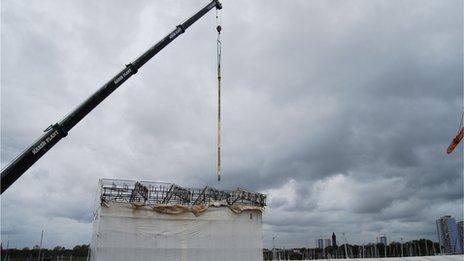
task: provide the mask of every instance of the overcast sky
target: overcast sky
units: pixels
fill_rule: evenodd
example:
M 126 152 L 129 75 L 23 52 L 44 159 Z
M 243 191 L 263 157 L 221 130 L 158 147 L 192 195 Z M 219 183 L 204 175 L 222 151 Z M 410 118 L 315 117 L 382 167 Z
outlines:
M 373 242 L 379 233 L 387 234 L 391 240 L 426 238 L 437 240 L 435 218 L 450 214 L 458 220 L 463 220 L 463 144 L 450 156 L 444 152 L 457 131 L 463 105 L 463 0 L 375 0 L 251 1 L 223 0 L 223 182 L 218 186 L 216 179 L 216 50 L 215 11 L 210 12 L 147 64 L 74 128 L 69 135 L 43 157 L 1 196 L 1 240 L 17 248 L 39 244 L 41 228 L 45 230 L 44 245 L 50 247 L 58 245 L 70 246 L 91 242 L 92 211 L 98 179 L 102 177 L 173 182 L 183 186 L 232 188 L 241 187 L 266 193 L 269 201 L 264 217 L 264 247 L 270 247 L 275 234 L 278 246 L 315 246 L 316 237 L 345 233 L 349 243 Z M 3 167 L 37 138 L 46 127 L 62 118 L 130 62 L 204 5 L 206 1 L 145 0 L 141 1 L 23 1 L 3 0 L 1 7 L 1 161 Z

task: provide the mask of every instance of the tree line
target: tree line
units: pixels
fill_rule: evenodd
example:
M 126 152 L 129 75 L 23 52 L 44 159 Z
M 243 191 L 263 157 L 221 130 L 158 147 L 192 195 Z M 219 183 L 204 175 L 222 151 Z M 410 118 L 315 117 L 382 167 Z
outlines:
M 352 258 L 398 257 L 419 256 L 431 256 L 440 254 L 440 248 L 439 244 L 427 239 L 420 239 L 402 243 L 400 242 L 392 242 L 386 245 L 382 243 L 371 243 L 364 245 L 350 244 L 335 246 L 328 246 L 324 248 L 305 248 L 279 249 L 263 249 L 263 254 L 264 260 L 281 259 L 297 260 L 308 259 L 345 258 L 345 257 Z
M 31 248 L 25 247 L 21 249 L 13 248 L 4 249 L 2 244 L 1 249 L 1 260 L 12 260 L 10 261 L 19 260 L 70 260 L 77 261 L 86 260 L 89 253 L 89 244 L 83 244 L 81 245 L 75 245 L 72 249 L 68 249 L 62 246 L 57 246 L 51 249 L 43 248 L 42 249 L 37 245 Z

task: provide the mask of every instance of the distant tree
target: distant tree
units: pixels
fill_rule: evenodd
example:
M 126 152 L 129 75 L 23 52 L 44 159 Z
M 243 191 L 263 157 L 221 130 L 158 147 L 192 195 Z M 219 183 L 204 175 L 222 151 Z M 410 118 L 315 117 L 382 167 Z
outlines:
M 72 250 L 74 255 L 79 256 L 87 256 L 87 254 L 89 249 L 89 245 L 84 244 L 82 245 L 78 245 L 74 246 Z
M 65 247 L 59 246 L 55 246 L 57 247 L 53 248 L 53 251 L 64 251 L 65 249 Z
M 29 251 L 30 250 L 29 247 L 25 247 L 21 250 L 25 251 Z
M 325 253 L 328 257 L 330 254 L 330 257 L 333 257 L 334 255 L 334 247 L 330 246 L 328 246 L 324 249 L 325 251 Z

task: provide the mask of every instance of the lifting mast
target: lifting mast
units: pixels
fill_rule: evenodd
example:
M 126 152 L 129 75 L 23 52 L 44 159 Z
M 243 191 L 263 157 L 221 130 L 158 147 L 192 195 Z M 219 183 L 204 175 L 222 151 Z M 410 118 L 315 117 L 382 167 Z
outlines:
M 117 74 L 97 91 L 63 119 L 57 123 L 48 127 L 40 138 L 18 156 L 7 166 L 1 172 L 1 194 L 50 149 L 62 139 L 67 136 L 68 132 L 81 120 L 115 90 L 134 74 L 147 62 L 165 47 L 185 31 L 189 27 L 213 8 L 222 9 L 222 6 L 219 0 L 213 0 L 183 23 L 177 26 L 174 30 L 153 46 L 131 63 L 127 64 L 125 68 Z

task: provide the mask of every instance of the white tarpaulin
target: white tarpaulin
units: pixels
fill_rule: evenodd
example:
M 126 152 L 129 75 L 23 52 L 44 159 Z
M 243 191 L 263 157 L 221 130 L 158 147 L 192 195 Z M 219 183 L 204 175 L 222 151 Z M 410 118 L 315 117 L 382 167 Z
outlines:
M 262 260 L 262 209 L 245 206 L 241 208 L 237 205 L 240 211 L 236 211 L 236 207 L 210 205 L 199 214 L 182 206 L 177 206 L 170 207 L 158 205 L 152 205 L 138 206 L 133 204 L 121 202 L 104 202 L 104 204 L 98 204 L 96 209 L 91 247 L 91 260 L 193 260 L 218 260 L 223 261 L 252 260 Z
M 91 260 L 219 260 L 223 261 L 232 260 L 262 260 L 262 220 L 260 211 L 244 211 L 240 214 L 236 214 L 226 207 L 211 207 L 200 216 L 196 216 L 190 212 L 186 212 L 179 214 L 162 214 L 155 211 L 150 207 L 143 207 L 135 208 L 131 205 L 126 203 L 110 203 L 108 207 L 102 206 L 99 210 L 98 216 L 94 224 L 94 237 L 92 241 Z

